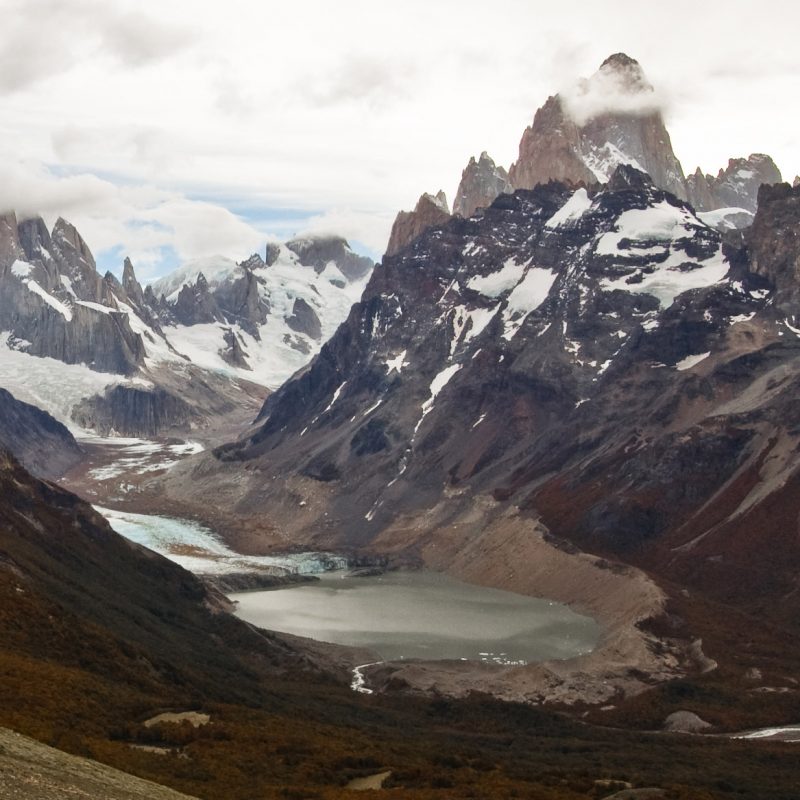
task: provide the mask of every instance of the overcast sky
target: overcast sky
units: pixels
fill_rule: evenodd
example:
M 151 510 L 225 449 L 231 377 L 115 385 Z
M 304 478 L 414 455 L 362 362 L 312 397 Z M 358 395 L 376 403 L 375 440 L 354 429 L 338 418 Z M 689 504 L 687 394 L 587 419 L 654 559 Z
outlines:
M 185 259 L 219 252 L 240 260 L 272 238 L 312 231 L 338 232 L 379 256 L 397 210 L 412 207 L 421 192 L 444 189 L 451 201 L 467 159 L 485 150 L 507 168 L 516 157 L 520 135 L 547 96 L 592 73 L 607 55 L 622 50 L 638 60 L 665 101 L 664 112 L 675 150 L 687 173 L 697 166 L 714 173 L 733 156 L 769 152 L 789 181 L 800 171 L 800 49 L 796 46 L 800 12 L 790 0 L 673 1 L 659 5 L 626 0 L 523 1 L 417 0 L 389 4 L 372 0 L 293 0 L 289 3 L 249 0 L 0 0 L 0 207 L 72 220 L 84 235 L 102 267 L 120 271 L 123 255 L 130 254 L 142 278 L 158 276 Z

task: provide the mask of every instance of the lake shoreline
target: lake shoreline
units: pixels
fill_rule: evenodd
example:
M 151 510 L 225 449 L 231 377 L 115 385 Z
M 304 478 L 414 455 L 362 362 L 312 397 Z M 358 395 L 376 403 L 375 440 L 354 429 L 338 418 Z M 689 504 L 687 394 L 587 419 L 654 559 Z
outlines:
M 399 570 L 377 576 L 355 577 L 345 571 L 323 573 L 313 584 L 298 585 L 275 591 L 234 593 L 228 596 L 236 605 L 236 615 L 254 625 L 281 633 L 289 633 L 321 642 L 359 648 L 375 653 L 381 662 L 479 662 L 501 667 L 522 666 L 535 662 L 570 659 L 593 649 L 602 632 L 592 618 L 579 614 L 555 601 L 469 584 L 435 570 Z

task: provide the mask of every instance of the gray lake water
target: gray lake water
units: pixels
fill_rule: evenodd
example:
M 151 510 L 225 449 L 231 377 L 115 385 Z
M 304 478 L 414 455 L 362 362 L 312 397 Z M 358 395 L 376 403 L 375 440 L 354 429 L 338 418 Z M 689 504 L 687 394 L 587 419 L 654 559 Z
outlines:
M 570 658 L 593 650 L 601 631 L 595 621 L 558 603 L 464 583 L 445 575 L 431 572 L 395 572 L 373 577 L 347 577 L 345 573 L 326 573 L 319 582 L 277 590 L 233 594 L 238 616 L 260 627 L 345 645 L 370 648 L 384 660 L 417 659 L 429 660 L 465 659 L 508 664 Z

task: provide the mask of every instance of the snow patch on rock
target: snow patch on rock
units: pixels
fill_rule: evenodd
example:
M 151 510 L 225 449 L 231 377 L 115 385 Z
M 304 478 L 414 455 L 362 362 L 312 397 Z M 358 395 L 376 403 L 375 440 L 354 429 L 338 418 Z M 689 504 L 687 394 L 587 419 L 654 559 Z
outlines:
M 437 396 L 457 372 L 462 368 L 462 364 L 454 364 L 445 368 L 435 376 L 430 385 L 430 397 L 421 405 L 422 413 L 414 429 L 414 437 L 415 437 L 424 419 L 433 409 L 435 402 Z
M 581 218 L 592 206 L 592 201 L 589 197 L 585 188 L 579 188 L 555 214 L 548 221 L 545 225 L 545 228 L 552 229 L 565 225 Z
M 685 371 L 690 369 L 710 356 L 710 351 L 704 353 L 688 356 L 676 363 L 675 366 L 676 370 L 681 371 Z
M 467 287 L 476 291 L 485 296 L 493 299 L 498 297 L 510 290 L 519 282 L 524 273 L 524 265 L 517 264 L 512 257 L 497 271 L 484 276 L 474 276 L 467 281 Z
M 506 307 L 503 313 L 504 328 L 503 339 L 510 340 L 515 335 L 529 314 L 540 306 L 547 297 L 557 276 L 556 272 L 543 268 L 531 267 L 509 296 Z

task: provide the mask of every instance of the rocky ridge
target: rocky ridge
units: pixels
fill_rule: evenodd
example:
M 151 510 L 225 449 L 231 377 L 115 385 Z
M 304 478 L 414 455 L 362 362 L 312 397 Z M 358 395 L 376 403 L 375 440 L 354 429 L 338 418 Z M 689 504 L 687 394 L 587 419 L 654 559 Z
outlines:
M 394 255 L 416 239 L 425 231 L 431 227 L 443 224 L 449 220 L 451 216 L 448 204 L 444 192 L 440 190 L 436 195 L 425 193 L 420 197 L 413 211 L 409 212 L 400 211 L 394 221 L 386 251 L 387 256 Z
M 490 205 L 498 195 L 557 181 L 577 188 L 607 183 L 616 166 L 627 164 L 650 175 L 655 185 L 691 202 L 698 211 L 709 212 L 708 223 L 722 231 L 744 228 L 751 224 L 760 185 L 781 182 L 781 174 L 769 156 L 760 154 L 734 159 L 714 177 L 699 170 L 687 178 L 674 152 L 660 109 L 660 100 L 639 63 L 622 52 L 608 57 L 593 76 L 581 80 L 561 94 L 553 95 L 536 111 L 532 125 L 525 130 L 520 140 L 518 157 L 507 172 L 483 152 L 478 162 L 472 157 L 463 172 L 452 213 L 467 217 Z M 392 255 L 419 236 L 425 225 L 441 225 L 446 218 L 418 208 L 415 212 L 399 212 L 386 255 Z
M 726 168 L 720 170 L 716 177 L 709 174 L 703 174 L 699 167 L 693 174 L 687 177 L 688 198 L 698 211 L 712 211 L 725 208 L 740 209 L 754 214 L 757 210 L 758 190 L 761 185 L 781 183 L 782 179 L 780 171 L 770 157 L 764 154 L 753 154 L 746 158 L 730 159 Z
M 459 186 L 454 200 L 453 213 L 463 217 L 470 217 L 477 209 L 487 207 L 501 194 L 514 191 L 505 168 L 496 165 L 492 158 L 484 150 L 477 161 L 472 157 L 463 172 Z

